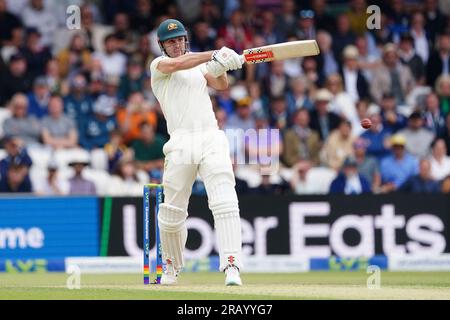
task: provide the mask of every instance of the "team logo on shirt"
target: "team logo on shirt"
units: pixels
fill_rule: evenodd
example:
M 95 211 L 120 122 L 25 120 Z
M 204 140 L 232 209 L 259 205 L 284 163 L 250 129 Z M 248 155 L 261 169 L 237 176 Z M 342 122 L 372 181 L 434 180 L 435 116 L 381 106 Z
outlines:
M 169 32 L 171 30 L 177 29 L 178 28 L 177 24 L 173 23 L 169 23 L 171 24 L 168 24 L 168 28 Z

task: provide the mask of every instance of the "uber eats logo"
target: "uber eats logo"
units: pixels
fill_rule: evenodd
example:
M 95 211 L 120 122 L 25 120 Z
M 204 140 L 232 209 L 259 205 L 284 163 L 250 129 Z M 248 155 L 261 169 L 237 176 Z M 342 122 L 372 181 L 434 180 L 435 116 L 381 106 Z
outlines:
M 36 249 L 44 247 L 44 233 L 41 229 L 36 227 L 33 227 L 29 229 L 19 228 L 0 228 L 0 249 L 22 249 L 29 248 Z
M 416 214 L 408 218 L 404 215 L 396 214 L 394 205 L 390 204 L 382 205 L 379 214 L 358 215 L 354 214 L 341 215 L 335 221 L 317 222 L 317 218 L 327 219 L 331 211 L 329 202 L 298 202 L 290 204 L 289 213 L 290 242 L 291 254 L 301 254 L 313 257 L 327 257 L 333 255 L 350 258 L 375 255 L 375 246 L 378 242 L 384 255 L 423 254 L 439 254 L 444 252 L 446 247 L 446 239 L 444 235 L 444 224 L 440 217 L 427 213 Z M 348 243 L 344 234 L 350 230 L 358 234 L 356 243 Z M 313 245 L 309 243 L 313 239 L 320 240 L 321 244 Z M 398 236 L 399 232 L 405 235 L 402 237 Z

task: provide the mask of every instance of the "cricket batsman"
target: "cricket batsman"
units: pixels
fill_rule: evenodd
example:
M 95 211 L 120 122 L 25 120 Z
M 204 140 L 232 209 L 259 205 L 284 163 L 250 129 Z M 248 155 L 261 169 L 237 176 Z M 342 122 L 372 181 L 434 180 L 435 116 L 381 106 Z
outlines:
M 188 205 L 193 183 L 199 173 L 205 185 L 208 198 L 208 204 L 214 218 L 220 261 L 220 271 L 226 274 L 225 285 L 242 285 L 240 271 L 242 267 L 241 254 L 242 243 L 240 218 L 237 194 L 235 190 L 235 180 L 229 153 L 229 145 L 224 132 L 219 130 L 208 91 L 208 86 L 220 91 L 228 88 L 227 71 L 243 68 L 239 54 L 224 46 L 219 50 L 196 53 L 189 52 L 187 32 L 182 23 L 171 18 L 161 23 L 157 31 L 158 41 L 163 55 L 153 60 L 150 67 L 152 89 L 160 104 L 165 117 L 170 138 L 163 148 L 165 159 L 163 179 L 164 193 L 164 203 L 160 205 L 158 219 L 163 258 L 166 267 L 161 279 L 161 284 L 168 285 L 176 284 L 178 275 L 184 265 L 183 254 L 187 238 L 186 222 Z

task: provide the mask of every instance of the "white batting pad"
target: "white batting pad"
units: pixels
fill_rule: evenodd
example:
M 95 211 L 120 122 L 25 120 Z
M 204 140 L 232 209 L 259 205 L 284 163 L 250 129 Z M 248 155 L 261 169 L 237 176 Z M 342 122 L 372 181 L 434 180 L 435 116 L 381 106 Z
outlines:
M 180 270 L 184 267 L 183 250 L 184 250 L 187 238 L 187 230 L 185 220 L 186 222 L 187 213 L 180 208 L 163 203 L 159 208 L 158 219 L 160 234 L 160 238 L 164 262 L 170 259 L 173 265 L 176 270 Z

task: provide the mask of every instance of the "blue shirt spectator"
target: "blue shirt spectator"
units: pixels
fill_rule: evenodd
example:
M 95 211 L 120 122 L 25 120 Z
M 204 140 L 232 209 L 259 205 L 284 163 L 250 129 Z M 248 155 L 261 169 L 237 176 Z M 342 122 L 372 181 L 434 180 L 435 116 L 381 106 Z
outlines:
M 84 76 L 80 74 L 75 75 L 71 82 L 71 90 L 69 94 L 64 99 L 64 111 L 67 116 L 74 120 L 80 130 L 82 120 L 87 116 L 92 113 L 93 106 L 93 102 L 91 98 L 87 92 L 87 85 L 86 80 Z
M 7 193 L 12 192 L 16 193 L 21 192 L 32 192 L 32 187 L 30 179 L 27 179 L 28 175 L 28 168 L 25 164 L 17 163 L 13 163 L 8 169 L 6 175 L 2 175 L 0 179 L 0 193 Z
M 438 181 L 434 180 L 431 176 L 431 167 L 429 159 L 422 159 L 420 162 L 419 174 L 415 175 L 411 177 L 404 183 L 400 186 L 399 191 L 407 192 L 412 193 L 440 193 L 440 185 Z
M 374 114 L 369 117 L 372 123 L 372 127 L 360 135 L 367 143 L 366 153 L 371 156 L 375 157 L 379 162 L 391 152 L 387 149 L 385 145 L 385 141 L 391 136 L 392 132 L 391 130 L 383 126 L 381 122 L 381 118 L 379 114 Z
M 28 101 L 28 114 L 40 119 L 47 115 L 48 115 L 48 105 L 50 97 L 50 92 L 48 83 L 45 77 L 38 77 L 34 82 L 33 87 L 33 91 L 27 95 Z
M 391 138 L 391 142 L 393 154 L 388 156 L 382 160 L 380 168 L 382 181 L 382 191 L 392 191 L 397 189 L 408 179 L 412 176 L 418 174 L 418 160 L 413 156 L 405 152 L 406 139 L 400 135 L 395 135 Z
M 356 194 L 367 193 L 371 192 L 371 188 L 369 183 L 365 177 L 359 174 L 357 160 L 353 157 L 347 157 L 345 160 L 341 171 L 335 179 L 331 182 L 329 193 L 350 194 Z
M 91 150 L 97 148 L 102 148 L 109 142 L 110 132 L 117 128 L 117 123 L 115 118 L 109 118 L 102 114 L 96 113 L 88 116 L 86 118 L 81 124 L 81 128 L 79 132 L 79 143 L 84 149 Z

